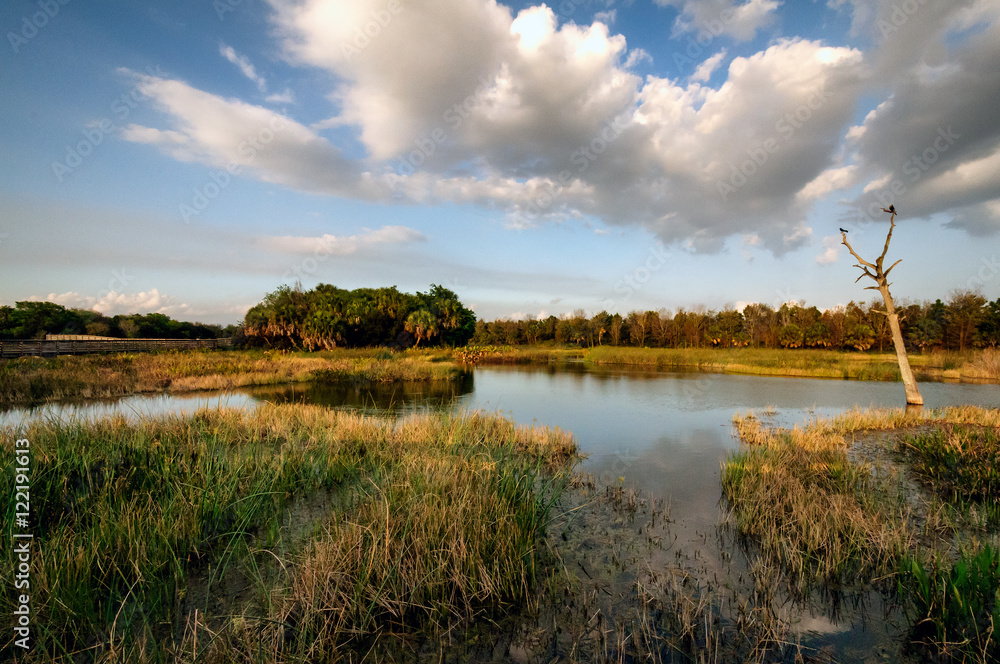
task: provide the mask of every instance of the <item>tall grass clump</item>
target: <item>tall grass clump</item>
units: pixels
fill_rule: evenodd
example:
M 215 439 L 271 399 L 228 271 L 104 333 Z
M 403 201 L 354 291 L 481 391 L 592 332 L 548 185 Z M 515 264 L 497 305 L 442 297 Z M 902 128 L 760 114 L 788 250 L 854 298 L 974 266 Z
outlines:
M 447 431 L 451 449 L 428 450 L 387 471 L 378 486 L 369 491 L 363 504 L 350 515 L 336 515 L 326 526 L 325 534 L 310 546 L 296 566 L 294 583 L 287 595 L 281 617 L 284 630 L 276 641 L 299 658 L 373 645 L 380 636 L 438 628 L 483 617 L 497 617 L 501 611 L 524 604 L 538 577 L 540 561 L 538 547 L 554 496 L 540 459 L 511 460 L 517 442 L 514 430 L 497 439 L 494 422 L 481 421 L 485 427 L 460 423 L 463 430 L 457 439 Z
M 1000 496 L 1000 433 L 995 429 L 972 428 L 965 426 L 947 425 L 929 432 L 907 436 L 900 441 L 900 449 L 912 459 L 914 471 L 929 486 L 942 497 L 954 503 L 994 501 Z
M 911 545 L 913 536 L 906 523 L 900 497 L 878 483 L 869 466 L 849 458 L 844 437 L 820 433 L 813 429 L 771 432 L 763 430 L 755 420 L 747 417 L 736 417 L 737 428 L 752 444 L 731 455 L 724 463 L 722 473 L 723 494 L 729 503 L 737 531 L 760 548 L 766 558 L 781 565 L 802 589 L 816 583 L 849 585 L 871 579 L 893 568 L 896 560 Z
M 37 421 L 24 430 L 0 432 L 6 460 L 13 458 L 13 440 L 27 437 L 32 445 L 31 494 L 33 549 L 31 593 L 37 641 L 27 661 L 232 661 L 233 653 L 268 651 L 289 661 L 332 658 L 385 629 L 417 631 L 520 602 L 534 581 L 541 560 L 535 546 L 560 485 L 558 471 L 576 452 L 570 435 L 554 430 L 518 427 L 500 416 L 479 414 L 376 418 L 300 405 L 263 406 L 253 411 L 202 411 L 190 417 L 167 416 L 130 423 L 121 417 L 93 422 Z M 303 530 L 298 543 L 276 525 L 287 521 L 288 510 L 310 497 L 322 499 L 314 527 Z M 194 598 L 215 596 L 233 573 L 257 580 L 250 598 L 220 598 L 223 610 Z M 8 491 L 0 500 L 7 537 L 14 531 L 14 493 Z M 13 594 L 3 594 L 0 609 L 12 616 Z M 260 572 L 260 561 L 271 562 L 277 573 Z M 6 653 L 12 647 L 10 634 L 0 641 Z

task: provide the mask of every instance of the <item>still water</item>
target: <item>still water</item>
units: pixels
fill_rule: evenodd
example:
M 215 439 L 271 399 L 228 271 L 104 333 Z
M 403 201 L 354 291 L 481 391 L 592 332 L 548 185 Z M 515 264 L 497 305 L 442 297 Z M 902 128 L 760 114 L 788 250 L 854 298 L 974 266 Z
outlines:
M 51 405 L 0 413 L 0 425 L 17 425 L 34 418 L 94 418 L 118 414 L 130 418 L 168 413 L 190 413 L 202 408 L 253 408 L 264 402 L 299 402 L 374 412 L 434 409 L 500 411 L 522 424 L 553 425 L 572 432 L 586 457 L 580 469 L 595 476 L 599 482 L 627 487 L 667 502 L 678 549 L 698 548 L 707 565 L 720 569 L 725 553 L 709 542 L 724 516 L 720 498 L 720 464 L 739 445 L 731 427 L 734 413 L 769 408 L 778 411 L 771 421 L 784 427 L 860 407 L 899 407 L 905 402 L 902 384 L 890 383 L 604 369 L 572 364 L 558 367 L 481 367 L 454 382 L 378 387 L 314 385 L 251 389 L 215 394 L 138 396 L 109 401 Z M 857 616 L 831 617 L 823 613 L 800 616 L 802 629 L 836 651 L 841 661 L 869 661 L 868 656 L 851 656 L 851 650 L 870 653 L 899 636 L 882 623 L 860 627 Z M 924 383 L 920 386 L 927 408 L 966 404 L 1000 407 L 1000 385 Z
M 605 369 L 570 364 L 559 367 L 479 367 L 456 382 L 410 384 L 403 386 L 303 385 L 190 395 L 140 395 L 114 400 L 47 405 L 31 409 L 15 409 L 0 413 L 0 425 L 19 424 L 34 418 L 95 418 L 118 414 L 130 418 L 169 413 L 190 413 L 202 408 L 252 408 L 263 402 L 300 402 L 375 412 L 431 409 L 500 411 L 520 423 L 556 426 L 572 432 L 586 457 L 582 469 L 604 480 L 615 480 L 668 499 L 674 518 L 701 531 L 718 521 L 719 465 L 738 444 L 731 431 L 734 413 L 771 407 L 778 410 L 774 423 L 786 426 L 860 407 L 899 407 L 904 401 L 902 384 L 893 383 Z M 928 408 L 967 404 L 1000 407 L 1000 385 L 922 383 L 921 390 Z

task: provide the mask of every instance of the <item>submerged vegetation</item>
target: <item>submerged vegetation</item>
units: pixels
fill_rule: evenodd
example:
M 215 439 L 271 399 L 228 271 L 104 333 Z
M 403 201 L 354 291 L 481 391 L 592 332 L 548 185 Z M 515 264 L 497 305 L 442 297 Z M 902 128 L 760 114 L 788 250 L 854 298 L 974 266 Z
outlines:
M 31 584 L 35 644 L 25 661 L 153 662 L 158 661 L 331 661 L 390 656 L 394 648 L 405 650 L 446 629 L 523 606 L 546 565 L 538 545 L 576 449 L 570 436 L 555 429 L 519 427 L 496 414 L 416 415 L 397 420 L 366 417 L 308 406 L 264 406 L 254 411 L 202 411 L 190 418 L 164 417 L 130 424 L 119 418 L 92 423 L 37 422 L 21 432 L 3 431 L 4 458 L 12 459 L 14 437 L 31 441 L 33 559 Z M 1 498 L 7 538 L 14 528 L 13 491 Z M 12 593 L 3 593 L 3 612 L 12 616 Z M 5 653 L 12 649 L 10 632 L 2 639 Z
M 1000 486 L 995 465 L 1000 454 L 1000 411 L 968 407 L 926 412 L 884 411 L 856 412 L 790 430 L 772 430 L 752 413 L 733 420 L 746 446 L 723 464 L 722 487 L 731 507 L 733 527 L 769 562 L 782 569 L 800 594 L 820 586 L 832 590 L 875 588 L 887 594 L 897 592 L 910 619 L 912 639 L 930 652 L 955 661 L 992 662 L 1000 655 L 996 631 L 1000 626 L 1000 518 Z

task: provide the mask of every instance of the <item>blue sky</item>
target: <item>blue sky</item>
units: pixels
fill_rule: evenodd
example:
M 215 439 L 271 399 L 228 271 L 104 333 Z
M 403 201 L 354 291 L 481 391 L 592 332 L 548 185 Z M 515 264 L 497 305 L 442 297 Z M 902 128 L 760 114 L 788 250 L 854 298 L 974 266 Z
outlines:
M 0 9 L 0 95 L 0 303 L 42 298 L 110 314 L 159 311 L 180 319 L 229 323 L 282 283 L 331 283 L 344 288 L 395 285 L 410 293 L 439 283 L 454 290 L 481 318 L 629 310 L 804 301 L 825 308 L 870 298 L 840 241 L 839 226 L 870 261 L 882 248 L 888 217 L 877 208 L 892 201 L 901 212 L 890 255 L 905 259 L 893 273 L 897 300 L 946 299 L 955 289 L 978 289 L 991 300 L 1000 296 L 1000 3 L 993 1 L 608 0 L 502 4 L 486 0 L 196 0 L 175 2 L 11 0 Z

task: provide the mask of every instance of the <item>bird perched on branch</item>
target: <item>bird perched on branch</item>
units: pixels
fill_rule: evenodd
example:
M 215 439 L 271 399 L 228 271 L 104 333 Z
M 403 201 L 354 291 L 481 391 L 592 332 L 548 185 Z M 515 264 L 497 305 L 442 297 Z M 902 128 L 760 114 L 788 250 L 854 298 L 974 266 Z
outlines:
M 849 232 L 848 230 L 843 228 L 839 228 L 840 231 L 845 234 Z
M 885 208 L 881 208 L 883 212 L 889 213 L 892 214 L 896 214 L 896 211 L 893 204 L 891 204 L 888 209 Z

